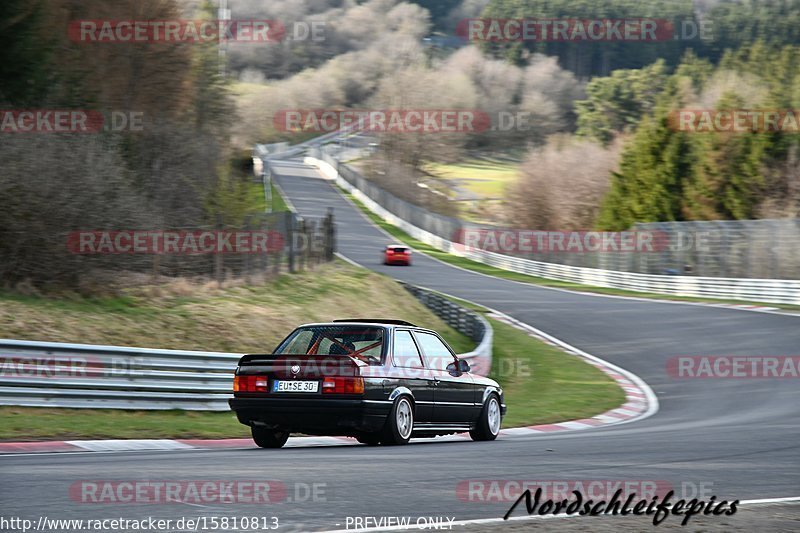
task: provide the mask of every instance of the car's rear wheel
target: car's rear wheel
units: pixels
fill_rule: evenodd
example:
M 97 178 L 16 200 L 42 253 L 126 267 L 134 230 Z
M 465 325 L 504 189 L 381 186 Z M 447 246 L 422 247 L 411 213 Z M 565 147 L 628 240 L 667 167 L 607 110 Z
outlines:
M 492 394 L 489 397 L 483 407 L 475 428 L 470 431 L 471 438 L 476 441 L 488 441 L 495 440 L 499 434 L 501 421 L 501 413 L 499 401 L 496 395 Z
M 252 426 L 251 429 L 252 438 L 257 445 L 262 448 L 282 448 L 289 438 L 289 431 L 276 430 L 257 426 Z
M 413 406 L 410 400 L 407 396 L 401 396 L 395 401 L 385 426 L 381 435 L 381 442 L 386 445 L 398 445 L 405 444 L 409 441 L 413 430 L 414 416 L 414 411 Z

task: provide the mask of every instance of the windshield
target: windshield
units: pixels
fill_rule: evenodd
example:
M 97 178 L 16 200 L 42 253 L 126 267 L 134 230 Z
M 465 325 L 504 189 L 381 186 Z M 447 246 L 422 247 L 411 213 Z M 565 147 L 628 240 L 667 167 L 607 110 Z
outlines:
M 384 348 L 384 329 L 380 327 L 358 326 L 337 326 L 313 326 L 298 328 L 278 346 L 274 353 L 281 355 L 347 355 L 361 360 L 370 364 L 381 364 Z

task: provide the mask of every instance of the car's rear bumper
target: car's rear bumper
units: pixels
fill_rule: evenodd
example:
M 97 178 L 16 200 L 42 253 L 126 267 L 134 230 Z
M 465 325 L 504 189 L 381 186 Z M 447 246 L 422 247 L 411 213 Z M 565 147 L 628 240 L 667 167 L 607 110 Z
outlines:
M 388 264 L 410 264 L 411 260 L 411 254 L 390 253 L 386 253 L 384 256 L 384 262 Z
M 381 430 L 391 409 L 391 402 L 371 401 L 360 399 L 314 398 L 270 398 L 234 398 L 229 400 L 230 407 L 236 414 L 240 422 L 246 425 L 265 425 L 313 435 L 353 435 L 366 432 L 376 432 Z

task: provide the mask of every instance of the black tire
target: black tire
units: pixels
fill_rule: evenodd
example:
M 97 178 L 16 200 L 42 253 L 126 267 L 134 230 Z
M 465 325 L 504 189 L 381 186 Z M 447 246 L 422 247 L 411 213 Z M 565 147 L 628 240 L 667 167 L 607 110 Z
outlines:
M 381 439 L 381 435 L 378 433 L 367 433 L 356 436 L 356 440 L 360 443 L 370 446 L 376 446 L 380 444 Z
M 289 432 L 285 431 L 270 429 L 257 426 L 252 426 L 251 429 L 252 438 L 257 445 L 262 448 L 282 448 L 289 438 Z
M 487 399 L 482 409 L 475 428 L 469 432 L 471 437 L 475 441 L 491 441 L 496 439 L 499 433 L 500 425 L 502 417 L 500 407 L 499 399 L 495 394 L 491 394 Z
M 386 424 L 381 434 L 381 442 L 385 445 L 402 445 L 408 443 L 413 432 L 414 408 L 412 403 L 408 396 L 400 396 L 394 403 L 387 419 Z

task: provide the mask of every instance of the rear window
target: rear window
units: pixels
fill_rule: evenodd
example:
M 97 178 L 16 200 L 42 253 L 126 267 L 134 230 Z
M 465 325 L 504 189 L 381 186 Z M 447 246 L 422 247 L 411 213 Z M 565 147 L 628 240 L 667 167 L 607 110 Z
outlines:
M 370 364 L 381 364 L 383 359 L 384 345 L 384 329 L 380 327 L 360 326 L 310 326 L 297 329 L 278 346 L 274 353 L 282 355 L 346 355 L 360 359 Z
M 400 247 L 392 247 L 391 250 L 396 253 L 402 253 L 408 251 L 408 248 Z

